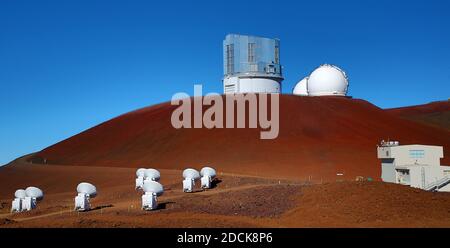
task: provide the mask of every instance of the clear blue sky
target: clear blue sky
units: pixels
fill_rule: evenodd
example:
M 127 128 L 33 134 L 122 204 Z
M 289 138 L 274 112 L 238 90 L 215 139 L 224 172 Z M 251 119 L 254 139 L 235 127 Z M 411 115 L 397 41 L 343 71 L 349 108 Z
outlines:
M 383 108 L 425 103 L 450 98 L 450 1 L 303 1 L 178 1 L 36 1 L 4 0 L 0 4 L 0 165 L 19 156 L 39 150 L 120 114 L 142 107 L 169 100 L 174 93 L 182 91 L 192 93 L 194 83 L 203 83 L 206 92 L 221 92 L 222 62 L 222 40 L 228 32 L 281 38 L 281 61 L 284 67 L 285 77 L 283 91 L 289 93 L 296 82 L 322 63 L 337 64 L 347 71 L 350 78 L 350 94 L 357 98 L 363 98 Z

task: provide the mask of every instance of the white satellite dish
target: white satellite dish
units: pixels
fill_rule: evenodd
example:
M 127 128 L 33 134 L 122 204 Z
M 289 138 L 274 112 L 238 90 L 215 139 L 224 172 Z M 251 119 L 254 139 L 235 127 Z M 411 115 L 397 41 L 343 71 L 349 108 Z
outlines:
M 149 179 L 153 181 L 159 181 L 160 179 L 160 172 L 158 170 L 150 168 L 151 169 L 146 169 L 144 175 L 145 175 L 145 179 Z
M 345 72 L 337 66 L 328 64 L 324 64 L 319 67 L 312 72 L 307 81 L 307 89 L 308 95 L 313 96 L 343 96 L 347 95 L 348 85 L 348 78 Z
M 309 77 L 306 77 L 301 80 L 301 81 L 296 84 L 293 90 L 293 94 L 296 95 L 302 96 L 306 96 L 308 95 L 307 86 L 307 82 Z
M 156 209 L 158 205 L 157 202 L 157 196 L 161 196 L 163 194 L 164 190 L 162 185 L 158 182 L 150 180 L 148 180 L 144 182 L 143 188 L 144 194 L 142 197 L 142 209 L 145 210 L 152 210 Z
M 97 196 L 97 190 L 95 186 L 93 184 L 85 182 L 83 182 L 77 185 L 77 192 L 78 194 L 75 198 L 75 207 L 74 209 L 78 211 L 87 211 L 91 209 L 90 198 L 93 198 Z
M 136 177 L 140 178 L 138 177 L 144 177 L 145 175 L 145 173 L 146 169 L 144 168 L 139 168 L 136 172 Z
M 136 189 L 142 189 L 144 183 L 145 173 L 146 170 L 148 170 L 144 168 L 140 168 L 136 171 L 135 188 Z
M 196 180 L 200 178 L 200 174 L 197 170 L 189 168 L 184 170 L 182 176 L 183 174 L 183 178 L 190 178 Z
M 42 190 L 36 187 L 29 187 L 25 189 L 26 196 L 23 200 L 22 198 L 22 205 L 21 207 L 22 211 L 29 211 L 36 208 L 37 204 L 37 202 L 43 200 L 44 196 L 44 194 Z
M 26 197 L 26 191 L 22 189 L 19 189 L 15 191 L 15 195 L 14 193 L 15 198 L 20 198 L 22 199 Z
M 208 176 L 212 178 L 216 177 L 216 173 L 215 169 L 214 169 L 210 167 L 205 167 L 201 169 L 200 174 L 202 176 Z
M 97 193 L 97 189 L 96 188 L 93 184 L 85 182 L 81 182 L 83 183 L 78 184 L 77 188 L 77 192 L 89 195 L 90 198 L 92 198 L 96 197 Z
M 44 195 L 43 191 L 40 189 L 36 187 L 31 187 L 33 186 L 26 188 L 25 192 L 27 197 L 35 198 L 37 201 L 41 201 L 43 199 Z
M 155 194 L 158 196 L 161 196 L 164 192 L 163 186 L 158 182 L 152 181 L 147 181 L 144 183 L 143 190 L 143 191 L 147 193 L 147 192 Z
M 186 192 L 193 192 L 193 189 L 195 184 L 195 180 L 197 180 L 200 178 L 200 174 L 197 170 L 189 168 L 184 170 L 182 175 L 183 175 L 184 180 L 183 181 L 183 191 Z
M 23 210 L 22 204 L 24 200 L 27 196 L 26 195 L 26 191 L 22 189 L 17 189 L 14 194 L 15 198 L 12 202 L 11 212 L 22 212 Z
M 201 184 L 202 188 L 207 189 L 211 188 L 211 184 L 213 179 L 216 177 L 216 170 L 210 167 L 205 167 L 201 169 L 200 174 L 202 176 L 201 179 Z

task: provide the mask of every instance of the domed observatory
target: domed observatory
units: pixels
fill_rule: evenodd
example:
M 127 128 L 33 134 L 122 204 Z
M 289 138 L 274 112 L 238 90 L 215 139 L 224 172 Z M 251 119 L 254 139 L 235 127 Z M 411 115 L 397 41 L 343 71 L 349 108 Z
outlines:
M 347 75 L 343 70 L 338 67 L 333 65 L 326 64 L 320 66 L 311 73 L 307 81 L 307 91 L 309 96 L 346 96 L 347 94 L 349 84 Z
M 295 95 L 302 96 L 308 96 L 307 87 L 307 85 L 308 77 L 303 78 L 301 81 L 297 83 L 293 90 L 293 94 Z
M 280 41 L 277 39 L 272 39 L 260 37 L 234 34 L 228 34 L 223 42 L 224 70 L 224 74 L 223 85 L 225 94 L 242 93 L 281 93 L 281 83 L 283 79 L 282 74 L 282 67 L 280 63 Z

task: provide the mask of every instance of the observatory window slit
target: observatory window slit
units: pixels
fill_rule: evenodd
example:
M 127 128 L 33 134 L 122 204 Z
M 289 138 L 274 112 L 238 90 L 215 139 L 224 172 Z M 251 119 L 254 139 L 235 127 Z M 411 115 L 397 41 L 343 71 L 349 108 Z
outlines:
M 254 63 L 255 61 L 255 43 L 248 43 L 248 62 L 250 63 Z
M 234 72 L 234 45 L 232 44 L 226 46 L 227 66 L 227 73 L 230 74 Z
M 279 64 L 279 46 L 275 46 L 275 64 Z

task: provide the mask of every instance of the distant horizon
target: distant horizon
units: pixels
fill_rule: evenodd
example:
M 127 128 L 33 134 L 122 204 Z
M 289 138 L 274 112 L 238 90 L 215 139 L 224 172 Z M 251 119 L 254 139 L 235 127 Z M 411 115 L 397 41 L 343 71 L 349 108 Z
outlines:
M 278 1 L 275 9 L 271 1 L 262 0 L 256 2 L 231 0 L 226 2 L 200 1 L 196 2 L 172 1 L 156 3 L 140 1 L 134 2 L 86 1 L 0 2 L 0 24 L 2 31 L 0 42 L 1 123 L 0 164 L 5 164 L 23 155 L 38 151 L 119 115 L 141 108 L 169 101 L 172 95 L 178 92 L 186 92 L 192 95 L 192 86 L 198 83 L 203 84 L 205 93 L 212 92 L 222 93 L 223 61 L 222 42 L 227 34 L 241 34 L 280 39 L 281 62 L 285 79 L 282 84 L 282 94 L 290 94 L 295 84 L 321 64 L 334 64 L 346 71 L 350 80 L 349 95 L 369 102 L 383 109 L 413 106 L 439 101 L 448 101 L 450 89 L 450 33 L 444 30 L 450 30 L 450 2 L 438 0 L 395 1 L 379 0 L 337 2 L 333 1 L 309 2 Z

